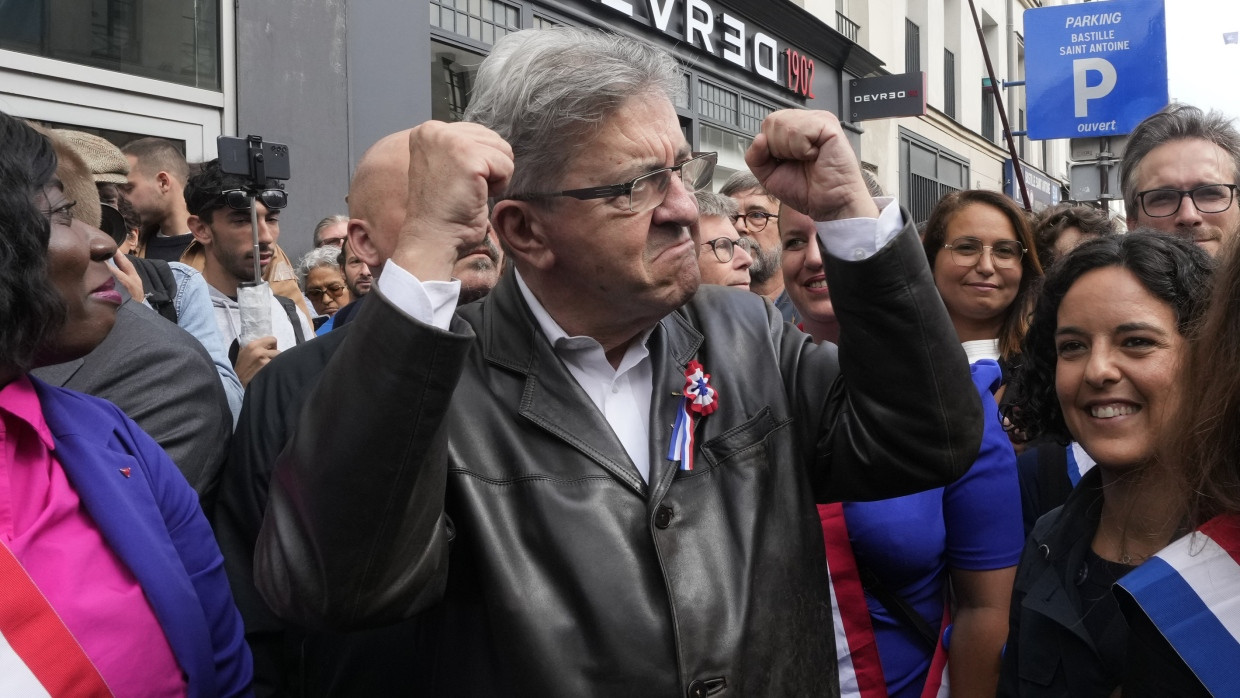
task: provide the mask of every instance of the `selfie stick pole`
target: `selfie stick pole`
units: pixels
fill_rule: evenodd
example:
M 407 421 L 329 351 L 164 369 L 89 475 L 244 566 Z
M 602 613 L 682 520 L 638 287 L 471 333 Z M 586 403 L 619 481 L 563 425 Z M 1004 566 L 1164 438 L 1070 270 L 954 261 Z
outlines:
M 258 191 L 266 185 L 265 164 L 261 137 L 249 136 L 248 141 L 248 148 L 251 167 L 250 209 L 253 244 L 254 283 L 259 283 L 263 282 L 260 258 L 260 246 L 258 230 L 258 219 L 256 205 Z
M 260 258 L 260 246 L 258 232 L 258 219 L 256 207 L 256 197 L 254 192 L 250 192 L 250 211 L 253 240 L 253 250 L 254 280 L 255 284 L 263 282 Z

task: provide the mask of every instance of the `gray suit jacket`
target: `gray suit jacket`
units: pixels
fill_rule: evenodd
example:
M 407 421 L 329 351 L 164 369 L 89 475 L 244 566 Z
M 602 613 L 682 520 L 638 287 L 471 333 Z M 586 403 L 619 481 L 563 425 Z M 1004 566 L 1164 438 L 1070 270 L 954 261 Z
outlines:
M 119 308 L 115 325 L 103 342 L 83 358 L 34 370 L 33 374 L 48 383 L 103 398 L 116 404 L 167 452 L 202 499 L 207 499 L 214 492 L 231 433 L 232 419 L 224 392 L 210 358 L 201 344 L 191 335 L 142 304 L 128 300 Z

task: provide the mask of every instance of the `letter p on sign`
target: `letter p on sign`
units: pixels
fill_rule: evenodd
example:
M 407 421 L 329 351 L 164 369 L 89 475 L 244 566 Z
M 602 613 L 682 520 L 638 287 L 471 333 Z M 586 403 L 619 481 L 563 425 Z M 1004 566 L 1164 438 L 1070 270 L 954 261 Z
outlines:
M 1080 118 L 1088 116 L 1088 101 L 1092 99 L 1099 99 L 1109 95 L 1116 85 L 1117 75 L 1115 68 L 1111 62 L 1102 58 L 1084 58 L 1073 60 L 1073 75 L 1075 110 L 1075 117 Z M 1091 71 L 1101 74 L 1101 81 L 1096 85 L 1088 86 L 1088 75 Z

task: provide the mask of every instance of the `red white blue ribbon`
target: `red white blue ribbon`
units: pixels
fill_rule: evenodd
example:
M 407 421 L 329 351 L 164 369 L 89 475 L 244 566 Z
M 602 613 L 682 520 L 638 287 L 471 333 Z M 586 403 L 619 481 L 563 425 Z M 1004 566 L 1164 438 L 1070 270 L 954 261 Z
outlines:
M 1222 515 L 1206 523 L 1197 531 L 1173 543 L 1120 580 L 1117 587 L 1131 596 L 1200 681 L 1214 696 L 1240 696 L 1240 675 L 1234 670 L 1240 660 L 1240 572 L 1240 515 Z
M 694 415 L 705 416 L 714 412 L 718 406 L 718 395 L 716 389 L 709 384 L 710 375 L 705 372 L 702 366 L 697 360 L 689 361 L 685 374 L 686 383 L 684 389 L 681 405 L 674 424 L 667 459 L 680 463 L 680 470 L 692 470 L 694 453 Z

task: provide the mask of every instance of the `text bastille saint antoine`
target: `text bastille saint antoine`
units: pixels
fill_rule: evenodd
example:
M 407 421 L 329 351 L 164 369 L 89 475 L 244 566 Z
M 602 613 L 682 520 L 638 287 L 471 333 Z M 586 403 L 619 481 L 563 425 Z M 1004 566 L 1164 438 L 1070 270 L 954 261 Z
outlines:
M 1077 33 L 1071 33 L 1071 44 L 1059 47 L 1059 55 L 1063 56 L 1120 51 L 1129 49 L 1129 39 L 1115 40 L 1115 29 L 1106 29 L 1107 25 L 1116 25 L 1122 21 L 1122 12 L 1118 12 L 1078 16 L 1071 16 L 1066 18 L 1065 28 L 1093 28 Z

